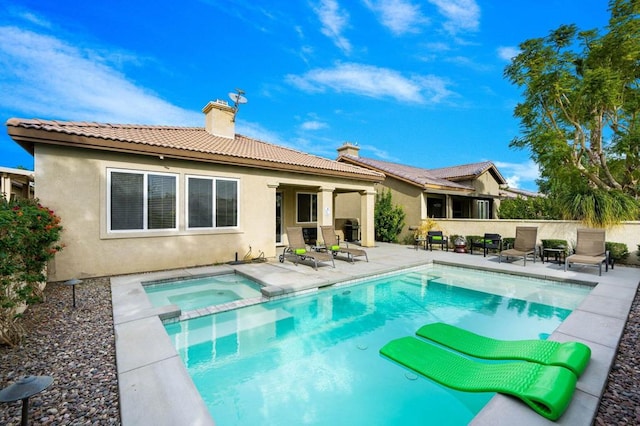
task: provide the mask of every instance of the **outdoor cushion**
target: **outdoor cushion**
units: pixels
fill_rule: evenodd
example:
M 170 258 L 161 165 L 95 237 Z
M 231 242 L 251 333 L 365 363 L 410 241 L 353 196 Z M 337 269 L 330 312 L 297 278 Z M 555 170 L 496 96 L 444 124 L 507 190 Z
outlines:
M 297 255 L 301 255 L 306 253 L 306 249 L 295 249 L 295 254 Z
M 332 251 L 335 251 L 340 249 L 340 246 L 338 245 L 332 245 L 331 248 Z

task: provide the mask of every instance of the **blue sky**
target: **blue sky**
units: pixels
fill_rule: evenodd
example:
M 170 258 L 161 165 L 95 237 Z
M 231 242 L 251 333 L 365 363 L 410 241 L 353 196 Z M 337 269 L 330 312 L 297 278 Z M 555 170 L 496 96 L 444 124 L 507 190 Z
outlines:
M 205 126 L 201 110 L 210 100 L 225 99 L 238 87 L 245 91 L 248 102 L 239 109 L 236 132 L 333 159 L 344 141 L 358 143 L 362 156 L 428 168 L 436 168 L 492 160 L 512 186 L 536 191 L 537 168 L 526 151 L 509 149 L 509 142 L 519 134 L 519 123 L 513 117 L 513 108 L 520 99 L 520 91 L 503 78 L 503 70 L 521 42 L 534 37 L 542 37 L 561 24 L 575 23 L 582 29 L 605 28 L 609 15 L 606 0 L 331 0 L 267 1 L 253 0 L 121 1 L 95 2 L 62 0 L 0 1 L 0 119 L 4 122 L 11 117 L 123 123 Z M 0 133 L 0 166 L 33 168 L 33 158 L 9 138 L 5 130 Z

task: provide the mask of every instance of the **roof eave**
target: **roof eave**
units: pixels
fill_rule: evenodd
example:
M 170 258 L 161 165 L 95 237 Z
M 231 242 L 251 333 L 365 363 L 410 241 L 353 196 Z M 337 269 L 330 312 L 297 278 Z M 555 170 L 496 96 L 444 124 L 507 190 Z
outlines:
M 50 145 L 65 146 L 69 147 L 152 156 L 162 156 L 169 158 L 264 169 L 269 170 L 295 172 L 305 174 L 345 178 L 376 183 L 383 182 L 384 174 L 374 175 L 355 173 L 344 171 L 327 169 L 277 162 L 196 151 L 153 145 L 147 145 L 133 142 L 99 138 L 63 133 L 50 132 L 45 130 L 31 129 L 8 125 L 8 134 L 21 146 L 33 155 L 35 144 L 40 143 Z

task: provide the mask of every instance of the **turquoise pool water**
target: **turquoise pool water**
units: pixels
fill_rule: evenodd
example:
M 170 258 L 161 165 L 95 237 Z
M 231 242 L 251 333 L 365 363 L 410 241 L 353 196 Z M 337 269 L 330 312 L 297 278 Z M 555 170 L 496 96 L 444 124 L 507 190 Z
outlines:
M 145 284 L 144 289 L 153 306 L 165 306 L 171 304 L 175 304 L 180 307 L 183 312 L 226 303 L 238 300 L 257 297 L 261 297 L 260 285 L 252 280 L 239 274 L 226 274 L 158 283 L 154 284 Z
M 384 425 L 467 424 L 494 394 L 488 393 L 463 393 L 449 389 L 417 375 L 381 356 L 378 350 L 389 340 L 414 333 L 422 324 L 441 321 L 497 338 L 547 338 L 588 293 L 590 288 L 435 265 L 421 269 L 321 291 L 313 295 L 290 298 L 166 325 L 167 330 L 217 425 Z

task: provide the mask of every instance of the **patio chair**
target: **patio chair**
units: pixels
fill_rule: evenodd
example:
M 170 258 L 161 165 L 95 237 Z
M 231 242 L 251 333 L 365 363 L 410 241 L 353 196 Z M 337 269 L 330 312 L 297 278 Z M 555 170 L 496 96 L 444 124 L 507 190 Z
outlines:
M 502 251 L 502 240 L 501 235 L 492 233 L 485 233 L 483 238 L 478 240 L 472 241 L 470 253 L 473 254 L 473 248 L 475 247 L 482 248 L 483 250 L 484 257 L 486 257 L 489 250 Z
M 570 255 L 565 258 L 565 270 L 574 263 L 598 266 L 600 276 L 602 271 L 602 264 L 605 263 L 605 271 L 608 271 L 609 259 L 609 251 L 606 250 L 605 239 L 605 230 L 601 229 L 577 229 L 577 240 L 574 254 Z
M 428 231 L 427 236 L 427 244 L 431 252 L 433 249 L 433 245 L 440 245 L 441 249 L 446 249 L 448 252 L 448 237 L 444 236 L 442 231 Z
M 341 246 L 333 226 L 320 226 L 325 250 L 335 256 L 340 253 L 347 255 L 347 259 L 352 263 L 354 262 L 354 257 L 359 257 L 364 256 L 368 263 L 368 256 L 366 251 L 362 249 L 351 247 L 345 241 L 345 246 Z
M 333 256 L 331 253 L 324 251 L 317 251 L 308 249 L 303 236 L 302 227 L 287 227 L 288 246 L 283 249 L 283 253 L 279 256 L 279 260 L 282 264 L 287 257 L 292 257 L 295 265 L 296 265 L 301 261 L 309 260 L 313 261 L 314 269 L 317 270 L 318 266 L 318 262 L 326 262 L 330 261 L 335 269 L 335 264 Z
M 516 235 L 513 248 L 505 250 L 499 251 L 499 263 L 504 255 L 506 258 L 513 257 L 519 257 L 523 258 L 524 266 L 526 266 L 526 260 L 528 255 L 533 255 L 533 260 L 535 264 L 536 255 L 537 227 L 527 227 L 521 226 L 516 228 Z

